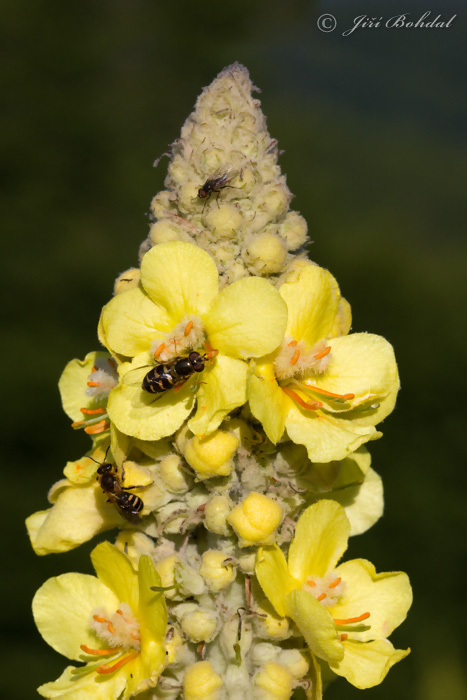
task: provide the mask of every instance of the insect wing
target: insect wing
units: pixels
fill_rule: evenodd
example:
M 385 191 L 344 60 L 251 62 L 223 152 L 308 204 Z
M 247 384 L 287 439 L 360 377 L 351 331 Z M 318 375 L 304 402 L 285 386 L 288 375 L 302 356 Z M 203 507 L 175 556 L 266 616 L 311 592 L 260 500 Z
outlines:
M 154 365 L 150 365 L 148 364 L 128 371 L 123 377 L 121 381 L 123 385 L 130 386 L 141 386 L 144 378 L 149 371 L 154 368 Z
M 120 515 L 129 522 L 133 524 L 138 524 L 141 522 L 141 518 L 139 514 L 129 511 L 125 509 L 115 500 L 115 505 Z
M 214 189 L 220 189 L 226 186 L 229 182 L 235 178 L 239 171 L 234 169 L 230 163 L 226 165 L 222 166 L 214 173 L 209 177 L 209 181 L 213 184 Z

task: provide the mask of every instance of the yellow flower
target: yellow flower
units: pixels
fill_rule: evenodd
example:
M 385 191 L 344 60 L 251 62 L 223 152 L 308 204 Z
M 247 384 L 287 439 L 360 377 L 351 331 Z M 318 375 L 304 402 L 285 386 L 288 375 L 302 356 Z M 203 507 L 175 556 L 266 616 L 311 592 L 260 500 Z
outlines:
M 57 651 L 69 658 L 85 662 L 84 667 L 69 666 L 57 681 L 44 684 L 37 690 L 43 697 L 82 700 L 128 698 L 142 691 L 155 686 L 168 661 L 166 651 L 167 612 L 163 594 L 151 590 L 150 586 L 160 586 L 160 579 L 149 557 L 143 555 L 140 559 L 138 573 L 134 571 L 128 558 L 114 546 L 106 542 L 97 546 L 90 555 L 98 577 L 73 573 L 65 574 L 48 580 L 37 592 L 33 601 L 34 619 L 41 635 Z
M 317 462 L 328 462 L 342 459 L 368 441 L 381 437 L 374 427 L 393 410 L 399 386 L 398 374 L 392 346 L 380 336 L 364 333 L 347 335 L 351 321 L 350 306 L 341 296 L 336 280 L 328 271 L 310 263 L 303 262 L 288 278 L 279 290 L 288 307 L 288 319 L 285 338 L 278 350 L 257 362 L 249 387 L 249 400 L 252 412 L 261 422 L 269 439 L 277 444 L 285 430 L 293 442 L 305 445 L 311 460 Z
M 198 436 L 213 432 L 229 412 L 245 403 L 248 367 L 245 359 L 259 357 L 276 349 L 283 338 L 287 314 L 286 305 L 272 285 L 263 279 L 252 277 L 242 279 L 218 292 L 218 272 L 214 261 L 205 251 L 190 243 L 174 241 L 157 245 L 144 256 L 141 267 L 141 286 L 117 295 L 103 309 L 100 325 L 102 338 L 110 352 L 120 358 L 133 358 L 131 362 L 120 365 L 121 383 L 110 394 L 108 408 L 110 418 L 123 433 L 146 440 L 156 440 L 174 433 L 191 413 L 196 392 L 197 412 L 189 422 L 190 430 Z M 191 350 L 204 354 L 206 367 L 201 376 L 192 377 L 183 385 L 154 396 L 142 388 L 142 380 L 151 368 L 187 354 Z
M 412 593 L 407 575 L 399 571 L 377 574 L 371 562 L 361 559 L 352 560 L 335 567 L 346 548 L 350 530 L 350 524 L 342 507 L 334 501 L 322 500 L 306 509 L 297 524 L 295 536 L 290 546 L 288 562 L 277 545 L 260 549 L 255 572 L 263 591 L 280 616 L 292 618 L 314 655 L 327 662 L 334 673 L 346 677 L 348 681 L 358 688 L 372 687 L 382 682 L 390 668 L 408 654 L 410 650 L 396 650 L 386 638 L 405 618 L 412 601 Z

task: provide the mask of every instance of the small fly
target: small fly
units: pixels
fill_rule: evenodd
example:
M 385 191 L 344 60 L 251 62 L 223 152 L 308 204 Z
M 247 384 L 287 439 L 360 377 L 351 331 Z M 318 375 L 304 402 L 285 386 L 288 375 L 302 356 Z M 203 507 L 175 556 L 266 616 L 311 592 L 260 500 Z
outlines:
M 220 167 L 216 172 L 209 176 L 203 185 L 198 191 L 198 198 L 206 200 L 203 211 L 208 201 L 213 193 L 218 194 L 216 199 L 217 203 L 221 190 L 228 187 L 234 187 L 229 184 L 240 172 L 237 170 L 233 169 L 233 166 L 229 164 Z

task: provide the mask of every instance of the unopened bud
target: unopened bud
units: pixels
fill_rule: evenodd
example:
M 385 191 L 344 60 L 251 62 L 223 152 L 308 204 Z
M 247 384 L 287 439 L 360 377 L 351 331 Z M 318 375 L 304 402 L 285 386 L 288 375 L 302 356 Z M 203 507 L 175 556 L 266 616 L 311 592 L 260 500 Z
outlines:
M 223 684 L 220 676 L 214 670 L 209 661 L 201 661 L 188 668 L 185 673 L 183 682 L 184 696 L 184 700 L 219 700 L 221 696 L 221 688 Z
M 275 501 L 269 497 L 263 494 L 252 492 L 247 498 L 232 511 L 228 517 L 229 522 L 235 530 L 240 539 L 239 544 L 242 547 L 253 545 L 266 544 L 272 544 L 274 541 L 274 534 L 282 519 L 283 512 L 281 506 Z
M 196 472 L 199 479 L 205 479 L 216 476 L 226 476 L 230 474 L 232 469 L 232 458 L 235 453 L 238 446 L 238 438 L 230 433 L 225 431 L 218 430 L 207 437 L 202 439 L 195 436 L 187 443 L 184 454 L 186 460 Z

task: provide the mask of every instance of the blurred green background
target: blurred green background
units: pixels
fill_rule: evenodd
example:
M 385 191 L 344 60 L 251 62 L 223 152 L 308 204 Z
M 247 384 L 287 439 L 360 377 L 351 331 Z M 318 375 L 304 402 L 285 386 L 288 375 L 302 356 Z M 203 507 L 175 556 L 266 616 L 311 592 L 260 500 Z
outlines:
M 328 691 L 327 700 L 410 698 L 416 700 L 460 700 L 466 696 L 464 673 L 465 568 L 465 354 L 466 207 L 466 14 L 460 3 L 378 2 L 247 2 L 210 3 L 143 0 L 4 0 L 0 9 L 2 114 L 0 126 L 3 269 L 2 453 L 2 662 L 1 696 L 12 700 L 34 698 L 36 685 L 57 677 L 66 662 L 43 643 L 32 623 L 29 601 L 46 578 L 69 570 L 88 571 L 91 543 L 69 554 L 37 558 L 30 547 L 22 521 L 33 511 L 45 508 L 47 488 L 60 477 L 65 461 L 82 455 L 87 438 L 72 431 L 60 405 L 56 382 L 67 360 L 97 348 L 96 327 L 100 308 L 110 297 L 115 276 L 137 261 L 138 245 L 146 235 L 150 199 L 162 186 L 167 160 L 154 170 L 152 163 L 176 137 L 200 90 L 234 59 L 246 64 L 259 87 L 271 134 L 285 151 L 280 161 L 296 198 L 292 205 L 308 219 L 313 259 L 334 273 L 353 308 L 354 330 L 381 333 L 395 344 L 403 387 L 395 413 L 384 423 L 384 439 L 371 445 L 374 468 L 385 478 L 386 516 L 368 533 L 352 541 L 349 555 L 367 557 L 381 570 L 406 569 L 413 582 L 415 601 L 407 622 L 392 636 L 397 647 L 412 646 L 412 656 L 394 668 L 380 687 L 362 693 L 341 680 Z M 410 11 L 416 19 L 426 10 L 457 17 L 450 30 L 368 30 L 341 37 L 356 15 L 389 16 Z M 335 14 L 340 28 L 331 34 L 319 33 L 315 19 L 325 11 Z

